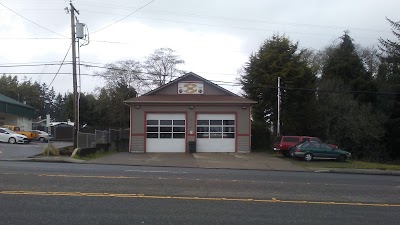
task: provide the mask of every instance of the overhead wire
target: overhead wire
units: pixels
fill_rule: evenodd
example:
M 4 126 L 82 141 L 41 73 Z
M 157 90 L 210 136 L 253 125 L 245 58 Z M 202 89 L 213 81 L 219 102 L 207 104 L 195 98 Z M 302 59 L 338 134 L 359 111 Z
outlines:
M 155 1 L 157 0 L 152 0 L 150 1 L 146 4 L 140 7 L 136 10 L 124 17 L 104 27 L 93 32 L 91 33 L 93 34 L 103 30 L 123 20 L 127 18 L 137 12 L 149 5 Z
M 15 11 L 10 8 L 6 6 L 2 3 L 0 1 L 0 5 L 17 15 L 22 18 L 30 22 L 31 23 L 32 23 L 52 33 L 56 34 L 60 36 L 67 37 L 67 36 L 60 34 L 45 27 L 31 20 Z
M 275 22 L 266 20 L 258 19 L 251 19 L 230 17 L 214 16 L 210 16 L 199 14 L 178 12 L 162 10 L 147 10 L 145 9 L 140 11 L 155 14 L 167 14 L 175 16 L 191 17 L 209 19 L 230 21 L 234 21 L 250 23 L 263 23 L 275 25 L 295 26 L 300 27 L 314 27 L 326 29 L 341 29 L 341 30 L 345 29 L 365 31 L 372 32 L 387 33 L 391 33 L 390 31 L 378 29 L 374 29 L 362 27 L 352 27 L 338 26 L 315 24 L 300 23 L 288 22 Z M 125 6 L 120 6 L 104 4 L 87 3 L 83 2 L 78 2 L 83 5 L 112 8 L 124 10 L 131 10 L 133 9 Z M 114 13 L 99 11 L 87 10 L 83 9 L 79 11 L 85 12 L 102 14 L 119 15 L 124 15 L 119 13 Z M 22 10 L 58 10 L 60 9 L 45 9 L 41 8 L 35 9 L 30 8 Z
M 65 60 L 68 55 L 69 52 L 72 46 L 72 44 L 71 44 L 68 49 L 66 54 L 65 55 L 63 60 L 59 67 L 57 72 L 54 76 L 48 87 L 52 87 L 51 86 L 58 74 L 61 68 L 62 67 Z
M 386 30 L 375 29 L 356 27 L 333 26 L 329 25 L 309 24 L 300 23 L 284 22 L 273 22 L 265 20 L 255 19 L 236 18 L 232 17 L 209 16 L 198 14 L 183 13 L 170 11 L 154 10 L 145 10 L 147 9 L 141 11 L 144 12 L 158 14 L 156 13 L 175 15 L 173 16 L 194 17 L 208 19 L 222 20 L 229 21 L 234 21 L 252 23 L 265 23 L 275 25 L 299 26 L 306 27 L 315 27 L 329 29 L 342 29 L 340 30 L 347 29 L 365 31 L 384 33 L 391 33 Z M 88 10 L 83 10 L 81 11 L 102 14 L 119 15 L 123 14 Z M 119 9 L 128 10 L 130 9 L 126 7 L 122 7 Z M 108 8 L 110 6 L 103 6 Z
M 282 90 L 286 90 L 314 92 L 332 93 L 339 94 L 365 94 L 386 95 L 400 95 L 400 93 L 398 92 L 383 92 L 367 91 L 345 90 L 335 90 L 308 88 L 283 87 L 279 87 L 268 85 L 250 85 L 247 87 L 253 88 L 257 88 L 276 89 L 280 88 Z M 210 81 L 217 84 L 227 86 L 238 87 L 242 86 L 241 84 L 232 82 L 226 81 L 208 80 Z M 80 74 L 84 76 L 112 78 L 116 76 L 110 75 L 88 74 Z M 29 74 L 41 74 L 39 73 L 24 73 L 20 72 L 22 73 L 9 73 L 12 74 L 20 75 Z M 141 78 L 142 81 L 152 81 L 152 79 L 146 78 Z M 69 75 L 72 73 L 56 73 L 59 74 L 65 75 Z M 48 74 L 55 74 L 53 73 L 45 73 Z M 51 86 L 50 84 L 49 87 Z
M 41 73 L 38 78 L 37 81 L 40 82 L 40 81 L 42 77 L 42 76 L 47 68 L 47 65 L 45 65 L 42 70 Z

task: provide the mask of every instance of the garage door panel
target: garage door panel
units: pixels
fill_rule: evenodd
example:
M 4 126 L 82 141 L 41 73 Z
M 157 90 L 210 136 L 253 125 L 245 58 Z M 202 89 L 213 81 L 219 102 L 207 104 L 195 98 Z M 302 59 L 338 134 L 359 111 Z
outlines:
M 235 152 L 235 139 L 213 139 L 209 138 L 211 139 L 197 139 L 197 152 Z
M 197 120 L 235 120 L 235 115 L 233 114 L 198 114 L 197 116 Z
M 156 113 L 158 114 L 152 113 L 148 113 L 146 117 L 147 117 L 147 120 L 185 120 L 185 114 L 177 114 L 173 113 L 169 114 L 162 114 Z
M 146 148 L 146 152 L 150 153 L 165 152 L 185 152 L 185 139 L 170 139 L 172 138 L 166 139 L 153 139 L 149 138 L 147 139 Z
M 197 139 L 197 152 L 235 152 L 236 135 L 235 116 L 234 114 L 198 114 L 196 123 Z
M 150 113 L 146 115 L 146 152 L 185 152 L 186 148 L 186 127 L 185 114 L 156 114 Z

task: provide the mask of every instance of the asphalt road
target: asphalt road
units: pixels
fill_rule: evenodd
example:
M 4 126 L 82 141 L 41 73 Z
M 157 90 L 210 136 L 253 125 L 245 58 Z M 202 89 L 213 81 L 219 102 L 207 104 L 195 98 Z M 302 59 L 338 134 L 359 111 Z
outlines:
M 36 141 L 32 141 L 31 143 L 25 144 L 17 144 L 1 143 L 0 141 L 0 160 L 9 160 L 22 159 L 27 158 L 33 156 L 42 152 L 44 148 L 49 144 L 47 143 L 43 143 Z M 72 142 L 53 141 L 55 142 L 49 142 L 52 144 L 56 146 L 57 147 L 63 147 L 72 145 Z
M 11 162 L 1 161 L 0 166 L 0 224 L 290 224 L 400 224 L 400 176 L 387 176 L 290 172 L 243 170 L 147 167 L 119 166 L 76 164 Z

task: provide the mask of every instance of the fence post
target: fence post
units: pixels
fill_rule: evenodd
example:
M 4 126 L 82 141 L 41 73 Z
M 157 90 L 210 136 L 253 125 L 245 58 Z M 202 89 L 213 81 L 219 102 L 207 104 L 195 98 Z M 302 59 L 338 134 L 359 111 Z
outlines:
M 77 142 L 77 148 L 79 148 L 79 130 L 77 133 L 77 138 L 76 136 Z

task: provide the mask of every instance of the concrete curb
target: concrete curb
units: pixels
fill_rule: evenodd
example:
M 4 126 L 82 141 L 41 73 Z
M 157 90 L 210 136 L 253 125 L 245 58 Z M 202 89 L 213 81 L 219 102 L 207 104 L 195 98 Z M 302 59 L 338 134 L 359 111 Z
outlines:
M 303 172 L 326 173 L 354 174 L 375 175 L 381 175 L 400 176 L 400 171 L 390 170 L 383 170 L 361 169 L 344 169 L 322 168 L 315 168 L 311 169 L 309 168 L 305 168 L 304 167 L 305 171 L 291 170 L 264 169 L 243 168 L 221 167 L 193 167 L 174 165 L 154 165 L 144 164 L 140 165 L 136 164 L 136 165 L 120 163 L 92 163 L 89 161 L 76 159 L 68 157 L 32 157 L 34 158 L 16 159 L 1 159 L 0 161 L 9 161 L 32 162 L 38 162 L 61 163 L 77 163 L 81 164 L 104 165 L 109 165 L 132 166 L 157 167 L 168 167 L 189 168 L 216 169 L 244 170 L 270 171 L 289 172 Z
M 319 173 L 333 173 L 352 174 L 356 174 L 375 175 L 383 175 L 400 176 L 400 171 L 392 170 L 384 170 L 364 169 L 338 169 L 324 168 L 320 168 L 316 170 L 314 170 L 314 172 Z
M 83 163 L 86 161 L 67 157 L 63 158 L 45 157 L 32 157 L 32 158 L 14 159 L 1 159 L 0 161 L 10 161 L 29 162 L 44 162 L 61 163 Z

